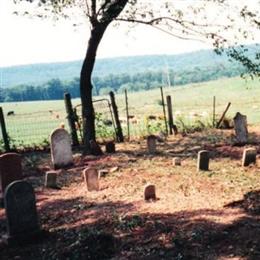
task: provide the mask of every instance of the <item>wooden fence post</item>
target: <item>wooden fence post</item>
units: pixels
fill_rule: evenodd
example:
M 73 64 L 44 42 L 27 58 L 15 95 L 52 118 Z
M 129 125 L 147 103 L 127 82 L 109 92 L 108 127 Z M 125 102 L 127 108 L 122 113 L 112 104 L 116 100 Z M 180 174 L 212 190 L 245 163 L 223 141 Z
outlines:
M 168 135 L 167 118 L 166 120 L 166 116 L 165 105 L 164 100 L 163 89 L 164 88 L 160 87 L 161 95 L 162 104 L 163 108 L 164 119 L 165 123 L 165 127 L 166 135 Z
M 70 129 L 72 141 L 72 145 L 75 146 L 79 145 L 79 144 L 76 127 L 75 124 L 75 116 L 72 105 L 71 101 L 71 97 L 69 93 L 64 93 L 64 98 L 67 115 L 67 117 Z
M 5 121 L 2 107 L 0 107 L 0 122 L 2 133 L 2 135 L 4 143 L 5 151 L 8 152 L 10 151 L 10 146 L 9 139 L 6 129 Z
M 117 141 L 120 142 L 124 142 L 124 139 L 122 130 L 119 118 L 117 106 L 115 100 L 114 94 L 112 91 L 110 92 L 109 93 L 114 116 L 116 125 L 116 133 Z
M 166 98 L 167 104 L 168 116 L 169 132 L 172 136 L 174 130 L 174 134 L 177 134 L 178 133 L 176 125 L 174 125 L 173 117 L 172 108 L 172 104 L 171 97 L 169 94 Z
M 213 100 L 213 112 L 212 125 L 213 129 L 215 127 L 215 123 L 216 119 L 215 121 L 216 107 L 216 98 L 214 95 Z
M 229 102 L 221 117 L 217 124 L 216 123 L 216 128 L 219 128 L 228 110 L 231 104 L 231 102 Z
M 127 123 L 127 127 L 128 141 L 130 140 L 130 132 L 129 119 L 129 115 L 128 104 L 128 100 L 127 89 L 125 89 L 125 97 L 126 109 Z

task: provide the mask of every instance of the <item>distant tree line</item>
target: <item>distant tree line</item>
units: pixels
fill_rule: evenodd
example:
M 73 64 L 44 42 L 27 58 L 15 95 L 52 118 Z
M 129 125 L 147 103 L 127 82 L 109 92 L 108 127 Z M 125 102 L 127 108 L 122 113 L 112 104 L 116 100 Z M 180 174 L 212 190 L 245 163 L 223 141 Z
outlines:
M 204 82 L 217 79 L 223 77 L 232 77 L 240 75 L 243 72 L 239 66 L 232 66 L 228 67 L 221 65 L 210 67 L 196 67 L 190 70 L 186 70 L 175 72 L 173 70 L 163 71 L 151 71 L 133 74 L 112 74 L 102 77 L 93 77 L 94 93 L 96 95 L 105 95 L 111 90 L 117 93 L 122 93 L 126 89 L 129 91 L 137 91 L 148 90 L 160 87 L 161 86 L 171 86 L 182 85 L 191 83 Z M 69 92 L 74 99 L 80 96 L 79 89 L 79 78 L 75 78 L 69 81 L 62 81 L 59 79 L 52 79 L 45 83 L 40 85 L 32 85 L 28 84 L 18 85 L 14 87 L 5 89 L 0 89 L 0 102 L 24 101 L 43 100 L 53 100 L 62 99 L 64 92 Z

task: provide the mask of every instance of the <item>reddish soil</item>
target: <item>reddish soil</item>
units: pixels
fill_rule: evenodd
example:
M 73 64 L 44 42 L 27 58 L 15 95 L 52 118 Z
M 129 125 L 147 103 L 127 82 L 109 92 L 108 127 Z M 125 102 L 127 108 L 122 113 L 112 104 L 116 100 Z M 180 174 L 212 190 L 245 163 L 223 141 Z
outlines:
M 33 184 L 36 193 L 38 214 L 42 228 L 48 232 L 47 236 L 30 244 L 12 247 L 7 247 L 2 243 L 0 249 L 1 259 L 193 259 L 260 259 L 260 163 L 245 168 L 241 167 L 241 158 L 244 147 L 232 146 L 232 132 L 219 130 L 167 138 L 167 142 L 158 144 L 158 153 L 154 155 L 147 154 L 145 141 L 141 140 L 123 144 L 117 144 L 117 153 L 98 157 L 75 154 L 75 164 L 73 168 L 58 171 L 58 184 L 62 189 L 43 189 L 45 171 L 51 168 L 49 154 L 37 153 L 26 154 L 23 156 L 25 179 Z M 100 192 L 88 192 L 82 177 L 82 169 L 90 165 L 111 171 L 100 179 Z M 210 172 L 196 172 L 196 155 L 200 149 L 207 149 L 211 151 Z M 157 200 L 149 202 L 143 201 L 143 188 L 148 182 L 156 185 Z M 250 136 L 250 146 L 259 149 L 259 131 L 252 129 Z M 0 235 L 6 234 L 4 209 L 0 209 Z M 172 159 L 175 155 L 182 158 L 182 166 L 172 166 Z

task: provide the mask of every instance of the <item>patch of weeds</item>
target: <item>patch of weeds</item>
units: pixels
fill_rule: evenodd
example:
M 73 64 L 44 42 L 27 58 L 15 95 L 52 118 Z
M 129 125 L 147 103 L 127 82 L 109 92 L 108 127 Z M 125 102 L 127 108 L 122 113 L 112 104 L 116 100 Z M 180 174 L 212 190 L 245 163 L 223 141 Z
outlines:
M 96 229 L 88 229 L 84 228 L 86 229 L 81 229 L 76 231 L 70 239 L 63 242 L 69 242 L 69 245 L 64 246 L 59 252 L 59 259 L 69 259 L 73 260 L 82 259 L 96 259 L 98 260 L 109 259 L 115 254 L 118 244 L 116 240 L 113 235 L 100 231 Z
M 121 215 L 117 215 L 116 224 L 116 226 L 119 228 L 117 229 L 129 231 L 135 229 L 136 227 L 143 226 L 143 222 L 142 218 L 138 215 L 129 216 Z
M 30 157 L 24 157 L 23 162 L 25 168 L 29 168 L 33 169 L 37 168 L 38 163 L 40 159 L 39 156 L 35 155 L 31 155 Z

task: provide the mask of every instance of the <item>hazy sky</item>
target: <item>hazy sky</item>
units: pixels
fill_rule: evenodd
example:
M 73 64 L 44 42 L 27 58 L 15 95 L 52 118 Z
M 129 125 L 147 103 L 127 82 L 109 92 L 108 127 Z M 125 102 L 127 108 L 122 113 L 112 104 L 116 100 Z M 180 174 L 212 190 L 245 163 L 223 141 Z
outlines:
M 0 0 L 0 30 L 1 34 L 0 47 L 0 67 L 21 64 L 61 61 L 80 59 L 84 57 L 86 49 L 88 36 L 88 26 L 81 26 L 73 27 L 71 21 L 64 21 L 55 24 L 49 20 L 30 19 L 25 17 L 12 15 L 13 7 L 12 0 Z M 212 47 L 208 44 L 204 44 L 199 42 L 180 40 L 149 27 L 141 25 L 128 33 L 126 27 L 115 28 L 110 26 L 102 41 L 98 51 L 98 57 L 108 57 L 132 55 L 153 54 L 174 54 Z
M 0 30 L 1 34 L 0 51 L 0 67 L 21 64 L 57 61 L 63 61 L 83 58 L 86 50 L 88 34 L 88 26 L 81 26 L 73 27 L 70 21 L 64 21 L 61 23 L 55 23 L 48 20 L 31 19 L 12 15 L 12 7 L 11 0 L 0 0 Z M 157 30 L 146 26 L 139 26 L 131 32 L 126 28 L 116 28 L 110 26 L 102 41 L 98 51 L 98 57 L 106 57 L 147 54 L 168 54 L 185 52 L 209 47 L 211 46 L 197 42 L 179 40 Z

